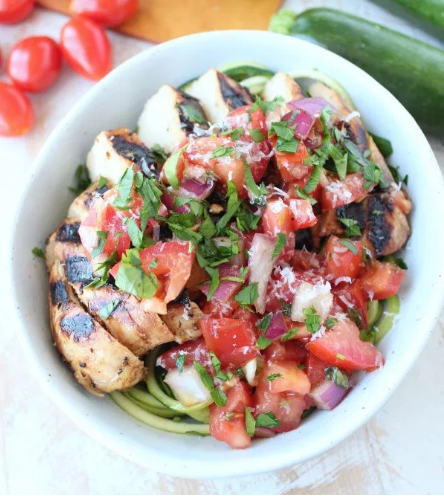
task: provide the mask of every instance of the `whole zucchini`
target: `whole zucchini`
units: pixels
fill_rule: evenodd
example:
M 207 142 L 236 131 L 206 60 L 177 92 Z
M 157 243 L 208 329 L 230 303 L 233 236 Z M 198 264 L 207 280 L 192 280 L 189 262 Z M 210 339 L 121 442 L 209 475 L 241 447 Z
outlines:
M 441 27 L 444 27 L 444 0 L 394 0 L 394 1 L 410 10 L 413 13 L 420 16 L 426 18 L 435 24 Z
M 371 75 L 396 96 L 417 120 L 425 131 L 442 135 L 444 130 L 444 51 L 367 20 L 337 10 L 325 8 L 316 8 L 297 14 L 284 10 L 274 16 L 270 25 L 271 30 L 307 39 L 328 49 L 351 61 Z

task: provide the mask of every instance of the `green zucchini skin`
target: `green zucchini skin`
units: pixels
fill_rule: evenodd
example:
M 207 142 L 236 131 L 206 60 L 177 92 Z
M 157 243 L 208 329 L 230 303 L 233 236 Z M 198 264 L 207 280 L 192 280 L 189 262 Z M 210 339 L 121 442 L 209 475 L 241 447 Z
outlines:
M 437 25 L 444 28 L 444 0 L 393 0 L 397 3 L 405 7 L 410 10 L 413 14 L 421 16 L 427 19 Z
M 426 132 L 443 135 L 444 127 L 444 51 L 364 19 L 333 9 L 318 8 L 305 11 L 297 16 L 290 34 L 319 44 L 354 63 L 372 76 L 390 91 L 410 112 Z

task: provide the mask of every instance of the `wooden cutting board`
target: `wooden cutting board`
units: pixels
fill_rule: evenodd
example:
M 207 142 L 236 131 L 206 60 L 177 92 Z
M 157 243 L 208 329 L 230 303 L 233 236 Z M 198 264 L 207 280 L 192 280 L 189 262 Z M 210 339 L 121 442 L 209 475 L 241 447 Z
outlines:
M 131 19 L 117 28 L 119 32 L 132 36 L 154 42 L 162 42 L 185 35 L 198 32 L 229 29 L 256 29 L 263 30 L 267 29 L 271 16 L 280 6 L 282 0 L 139 0 L 139 8 L 137 14 Z M 69 0 L 37 0 L 40 5 L 69 15 Z

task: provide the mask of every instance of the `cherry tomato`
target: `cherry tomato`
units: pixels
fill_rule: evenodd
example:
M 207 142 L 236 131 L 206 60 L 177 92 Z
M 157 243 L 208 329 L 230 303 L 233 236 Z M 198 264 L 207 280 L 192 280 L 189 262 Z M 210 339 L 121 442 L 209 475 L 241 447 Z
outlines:
M 328 240 L 325 249 L 327 268 L 328 273 L 332 275 L 334 278 L 347 277 L 353 279 L 357 277 L 363 266 L 363 246 L 361 242 L 347 239 L 340 239 L 332 234 Z
M 72 0 L 71 3 L 70 9 L 73 14 L 81 14 L 102 25 L 108 27 L 116 26 L 131 18 L 136 13 L 138 6 L 138 0 Z
M 8 74 L 15 84 L 26 91 L 33 92 L 40 92 L 45 90 L 54 84 L 60 73 L 62 65 L 62 53 L 60 48 L 56 42 L 50 38 L 45 36 L 34 36 L 22 40 L 14 46 L 9 55 L 7 63 L 7 70 Z
M 209 427 L 211 435 L 216 439 L 228 443 L 233 449 L 243 449 L 251 446 L 251 437 L 246 433 L 245 416 L 245 407 L 252 407 L 252 398 L 251 389 L 245 382 L 239 381 L 236 385 L 227 392 L 227 404 L 223 407 L 219 407 L 213 404 L 210 408 L 210 418 Z
M 112 47 L 105 31 L 102 27 L 89 19 L 77 16 L 69 20 L 62 28 L 60 42 L 64 56 L 71 68 L 83 76 L 91 80 L 96 81 L 104 77 L 112 68 Z
M 159 356 L 157 360 L 157 364 L 168 370 L 175 368 L 177 368 L 176 359 L 180 356 L 185 355 L 185 359 L 184 366 L 193 365 L 194 360 L 197 360 L 203 364 L 208 370 L 212 371 L 213 369 L 210 355 L 206 344 L 203 338 L 199 338 L 194 341 L 188 342 L 172 348 Z
M 209 318 L 200 320 L 198 325 L 202 331 L 205 341 L 209 349 L 214 352 L 221 362 L 223 367 L 228 367 L 232 366 L 237 367 L 244 365 L 259 354 L 259 350 L 256 346 L 256 336 L 250 323 L 228 318 Z
M 0 0 L 0 24 L 10 24 L 17 23 L 25 19 L 32 11 L 34 7 L 35 1 L 33 0 Z
M 349 370 L 373 370 L 379 367 L 383 364 L 383 359 L 379 350 L 371 342 L 365 342 L 360 340 L 358 327 L 351 320 L 343 320 L 336 323 L 333 328 L 317 339 L 307 344 L 307 349 L 317 357 L 330 365 Z
M 375 300 L 385 299 L 398 293 L 400 287 L 405 275 L 405 270 L 401 269 L 394 264 L 383 262 L 375 261 L 370 263 L 369 263 L 361 277 L 362 288 Z
M 14 137 L 23 135 L 32 128 L 34 121 L 34 112 L 28 97 L 19 89 L 7 83 L 0 82 L 0 136 L 9 137 Z

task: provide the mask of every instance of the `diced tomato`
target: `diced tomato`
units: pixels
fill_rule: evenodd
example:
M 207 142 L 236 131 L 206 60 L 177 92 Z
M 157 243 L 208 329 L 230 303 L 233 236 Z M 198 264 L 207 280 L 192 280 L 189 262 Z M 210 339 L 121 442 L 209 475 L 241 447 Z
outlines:
M 177 368 L 176 359 L 185 354 L 185 359 L 184 366 L 193 365 L 194 361 L 198 361 L 208 369 L 211 371 L 213 370 L 208 348 L 203 338 L 199 338 L 197 339 L 172 348 L 159 356 L 156 364 L 168 370 L 175 368 Z
M 240 306 L 234 311 L 233 316 L 233 318 L 239 320 L 253 324 L 255 326 L 259 320 L 259 316 L 255 313 L 250 312 L 250 311 Z
M 276 341 L 267 347 L 265 351 L 265 356 L 266 360 L 279 361 L 291 361 L 293 364 L 293 366 L 303 364 L 307 356 L 307 350 L 302 346 L 296 342 L 284 342 Z
M 262 372 L 259 381 L 261 387 L 266 388 L 269 392 L 274 393 L 292 392 L 302 395 L 308 394 L 310 390 L 310 383 L 304 371 L 297 368 L 295 362 L 282 360 L 268 360 Z
M 238 367 L 244 365 L 249 361 L 260 354 L 259 350 L 256 345 L 256 336 L 251 323 L 228 318 L 208 318 L 200 320 L 198 325 L 202 331 L 205 341 L 209 349 L 214 352 L 221 362 L 223 367 Z
M 310 156 L 303 141 L 300 141 L 297 149 L 295 153 L 288 153 L 277 151 L 276 146 L 277 141 L 275 137 L 270 140 L 275 148 L 275 155 L 277 167 L 284 181 L 288 182 L 292 182 L 303 179 L 304 177 L 309 176 L 313 168 L 313 166 L 305 164 L 304 160 Z
M 307 349 L 317 357 L 330 365 L 349 370 L 372 370 L 380 367 L 383 363 L 383 359 L 379 350 L 371 342 L 364 342 L 360 340 L 358 327 L 351 320 L 338 321 L 330 331 L 326 331 L 324 335 L 307 344 Z
M 238 449 L 243 449 L 251 446 L 251 437 L 246 433 L 245 418 L 245 407 L 252 407 L 252 398 L 251 389 L 245 382 L 239 381 L 236 385 L 227 392 L 228 401 L 224 407 L 219 407 L 213 404 L 210 408 L 210 420 L 209 424 L 210 434 L 216 439 L 227 443 L 231 448 Z
M 344 181 L 329 178 L 329 184 L 322 189 L 322 207 L 323 211 L 333 209 L 353 202 L 369 194 L 375 185 L 371 186 L 365 190 L 364 186 L 366 181 L 365 181 L 361 172 L 357 172 L 352 174 L 347 175 Z
M 271 236 L 277 236 L 278 233 L 282 233 L 287 236 L 293 232 L 292 223 L 292 213 L 288 205 L 287 205 L 280 199 L 268 201 L 262 220 L 263 228 L 265 233 Z
M 264 387 L 257 387 L 253 397 L 254 398 L 255 412 L 256 416 L 262 413 L 273 413 L 279 422 L 279 426 L 272 429 L 275 432 L 287 432 L 295 429 L 300 424 L 303 411 L 311 405 L 307 400 L 307 396 L 304 397 L 294 393 L 271 393 Z
M 204 304 L 202 308 L 202 312 L 210 317 L 217 318 L 228 318 L 232 317 L 235 311 L 240 308 L 240 304 L 232 299 L 226 302 L 222 302 L 217 300 L 212 299 Z
M 310 177 L 310 173 L 301 179 L 295 180 L 291 183 L 289 183 L 286 189 L 288 192 L 291 198 L 296 198 L 296 199 L 300 198 L 296 191 L 295 186 L 299 186 L 303 190 L 307 184 Z M 318 202 L 322 201 L 321 200 L 322 188 L 320 182 L 310 194 L 309 192 L 309 196 L 313 198 Z
M 385 262 L 373 261 L 368 264 L 360 278 L 362 287 L 367 293 L 371 299 L 376 300 L 384 299 L 397 294 L 405 276 L 405 270 L 402 269 L 393 264 Z
M 359 328 L 367 328 L 367 303 L 368 299 L 363 289 L 360 281 L 356 280 L 351 285 L 347 285 L 340 288 L 333 289 L 335 300 L 344 310 L 355 309 L 358 313 L 358 319 L 360 322 Z
M 183 176 L 178 174 L 179 181 L 184 177 L 204 181 L 207 179 L 210 171 L 214 172 L 221 182 L 226 185 L 229 180 L 233 182 L 240 197 L 245 198 L 246 194 L 244 173 L 245 167 L 242 159 L 237 157 L 236 153 L 235 144 L 229 137 L 200 137 L 190 141 L 189 145 L 183 154 L 184 164 Z M 215 150 L 222 147 L 225 150 L 232 151 L 228 155 L 212 158 Z
M 363 244 L 359 241 L 354 241 L 347 239 L 340 239 L 332 234 L 328 240 L 325 248 L 325 252 L 327 268 L 327 272 L 332 275 L 335 279 L 342 277 L 347 277 L 352 279 L 356 278 L 364 265 L 363 258 Z M 349 246 L 355 247 L 353 251 Z
M 311 227 L 317 223 L 317 219 L 313 212 L 312 206 L 309 200 L 301 199 L 293 199 L 289 201 L 289 205 L 291 212 L 291 218 L 292 228 L 294 231 Z
M 315 271 L 319 273 L 319 275 L 324 275 L 325 270 L 324 265 L 324 255 L 315 253 L 304 250 L 295 250 L 291 263 L 292 267 L 296 272 L 311 271 Z
M 270 158 L 271 147 L 267 138 L 267 132 L 265 116 L 261 108 L 249 113 L 250 106 L 244 106 L 234 110 L 227 116 L 226 121 L 229 128 L 232 129 L 240 127 L 244 128 L 244 134 L 239 137 L 236 150 L 240 153 L 244 155 L 250 167 L 255 182 L 259 182 L 262 178 L 267 168 Z M 257 139 L 263 136 L 264 140 L 254 141 L 252 135 Z M 240 145 L 239 142 L 245 142 L 245 146 Z
M 199 284 L 207 280 L 209 277 L 206 271 L 195 261 L 193 264 L 191 271 L 190 276 L 185 286 L 190 290 L 195 290 L 199 289 Z
M 315 387 L 325 379 L 325 370 L 329 365 L 325 362 L 321 360 L 311 353 L 309 353 L 306 363 L 307 365 L 307 375 L 311 385 L 311 390 Z
M 180 294 L 189 278 L 195 258 L 195 249 L 190 254 L 190 243 L 185 241 L 170 241 L 172 242 L 159 243 L 155 245 L 144 249 L 139 252 L 143 270 L 147 273 L 153 272 L 157 276 L 159 283 L 163 283 L 164 287 L 164 295 L 157 292 L 156 296 L 163 299 L 165 303 L 172 301 Z M 156 265 L 151 268 L 150 265 Z M 151 263 L 156 260 L 155 264 Z

